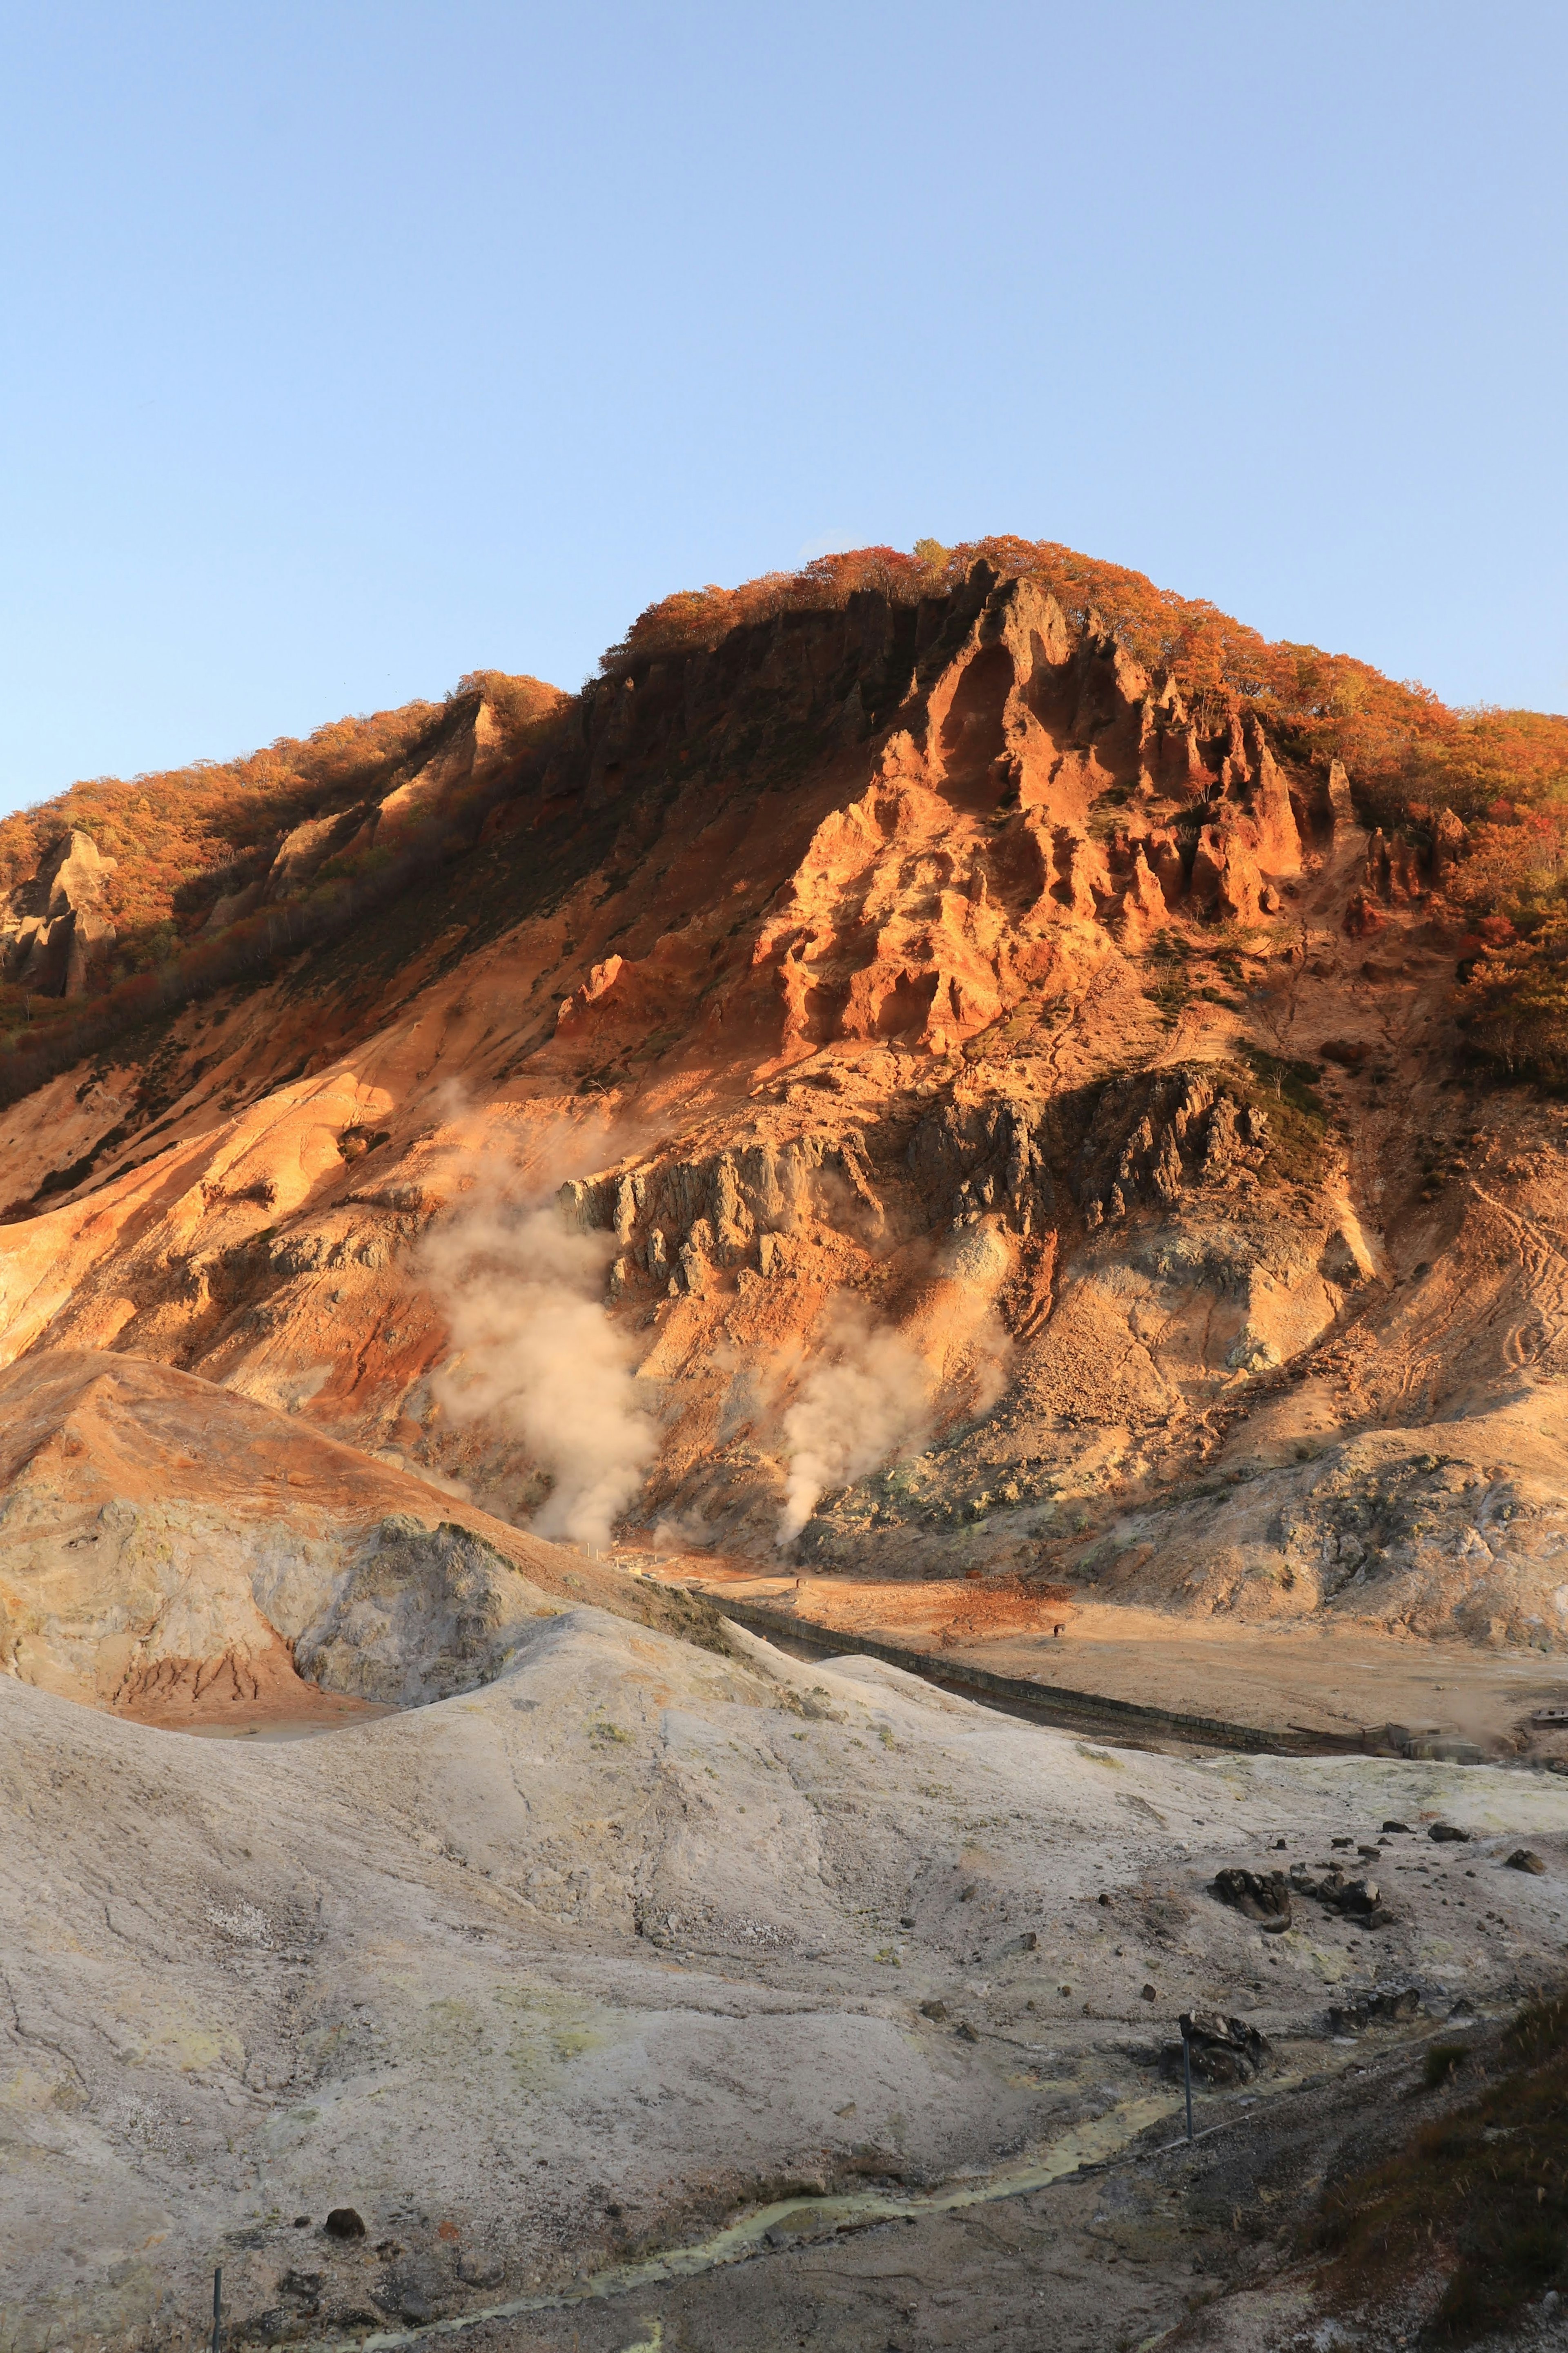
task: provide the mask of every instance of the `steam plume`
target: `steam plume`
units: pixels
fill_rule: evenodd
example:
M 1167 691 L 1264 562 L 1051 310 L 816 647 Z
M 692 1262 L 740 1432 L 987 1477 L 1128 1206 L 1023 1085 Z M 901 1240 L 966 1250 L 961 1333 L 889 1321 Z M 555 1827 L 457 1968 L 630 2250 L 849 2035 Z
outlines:
M 788 1468 L 777 1541 L 785 1546 L 799 1535 L 822 1493 L 854 1481 L 922 1432 L 929 1419 L 928 1373 L 920 1356 L 897 1330 L 874 1324 L 857 1303 L 840 1303 L 821 1340 L 822 1352 L 811 1361 L 798 1396 L 783 1419 Z
M 603 1286 L 611 1238 L 569 1229 L 553 1205 L 517 1209 L 495 1204 L 469 1208 L 426 1240 L 423 1268 L 446 1314 L 455 1356 L 431 1385 L 438 1402 L 458 1419 L 495 1419 L 513 1432 L 554 1482 L 552 1493 L 531 1524 L 535 1533 L 601 1546 L 608 1543 L 615 1519 L 635 1497 L 658 1442 L 656 1423 L 636 1404 L 631 1356 L 603 1306 Z

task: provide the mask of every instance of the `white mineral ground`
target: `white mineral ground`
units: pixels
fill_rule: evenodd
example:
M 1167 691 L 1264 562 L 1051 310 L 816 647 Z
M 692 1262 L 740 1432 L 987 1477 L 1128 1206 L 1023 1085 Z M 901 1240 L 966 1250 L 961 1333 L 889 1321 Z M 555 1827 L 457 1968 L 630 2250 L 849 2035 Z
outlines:
M 1182 2009 L 1245 2010 L 1289 2053 L 1298 2036 L 1320 2041 L 1335 1989 L 1416 1980 L 1434 2002 L 1500 2000 L 1562 1951 L 1568 1786 L 1543 1773 L 1400 1761 L 1142 1755 L 1016 1723 L 873 1662 L 801 1662 L 741 1632 L 728 1658 L 586 1607 L 536 1620 L 501 1675 L 482 1689 L 294 1743 L 194 1741 L 1 1679 L 5 2170 L 0 2190 L 7 2353 L 49 2347 L 195 2341 L 216 2261 L 236 2325 L 280 2332 L 287 2275 L 317 2274 L 315 2330 L 328 2342 L 554 2290 L 630 2254 L 700 2242 L 749 2206 L 888 2179 L 927 2189 L 1100 2126 L 1100 2154 L 1174 2106 L 1150 2060 Z M 1373 1935 L 1300 1901 L 1293 1929 L 1268 1938 L 1205 1892 L 1217 1866 L 1329 1861 L 1336 1837 L 1373 1847 L 1387 1816 L 1420 1828 L 1440 1815 L 1472 1829 L 1466 1846 L 1392 1836 L 1374 1860 L 1395 1920 Z M 342 2245 L 320 2230 L 328 2210 L 353 2205 L 368 2237 Z M 1521 1836 L 1547 1861 L 1544 1876 L 1502 1867 Z

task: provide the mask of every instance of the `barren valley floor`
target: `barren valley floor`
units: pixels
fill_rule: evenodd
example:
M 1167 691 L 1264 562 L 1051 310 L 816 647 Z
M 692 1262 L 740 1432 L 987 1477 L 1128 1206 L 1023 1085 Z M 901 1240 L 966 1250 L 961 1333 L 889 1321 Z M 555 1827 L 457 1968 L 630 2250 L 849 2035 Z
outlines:
M 236 2343 L 391 2344 L 498 2305 L 529 2305 L 457 2340 L 541 2348 L 776 2347 L 1128 2347 L 1286 2265 L 1311 2168 L 1410 2118 L 1426 2042 L 1483 2033 L 1559 1967 L 1568 1917 L 1568 1781 L 1521 1765 L 1142 1752 L 1014 1721 L 871 1660 L 798 1661 L 737 1629 L 712 1652 L 589 1609 L 544 1617 L 510 1666 L 482 1689 L 304 1740 L 192 1740 L 4 1683 L 5 1979 L 19 2059 L 5 2109 L 6 2353 L 124 2342 L 195 2346 L 210 2264 L 223 2261 Z M 1157 2154 L 1176 2130 L 1179 2094 L 1162 2059 L 1182 2011 L 1244 2018 L 1268 2043 L 1256 2073 L 1199 2085 L 1200 2151 Z M 1282 1934 L 1216 1900 L 1215 1872 L 1301 1867 L 1313 1883 L 1341 1862 L 1382 1885 L 1375 1921 L 1300 1893 Z M 734 2231 L 749 2259 L 581 2303 L 584 2280 Z M 362 2214 L 364 2241 L 337 2242 L 321 2226 L 340 2205 Z M 1030 2171 L 1041 2186 L 965 2202 L 986 2180 Z M 1382 2022 L 1377 1995 L 1405 1994 L 1410 2014 Z M 1509 1867 L 1526 1841 L 1543 1869 Z

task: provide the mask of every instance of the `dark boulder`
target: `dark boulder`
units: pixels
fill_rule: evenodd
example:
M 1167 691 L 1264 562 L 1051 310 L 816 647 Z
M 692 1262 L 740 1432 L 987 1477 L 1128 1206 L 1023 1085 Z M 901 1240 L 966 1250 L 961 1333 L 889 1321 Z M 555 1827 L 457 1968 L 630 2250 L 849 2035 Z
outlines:
M 1193 2077 L 1215 2086 L 1240 2084 L 1257 2079 L 1272 2061 L 1271 2047 L 1259 2031 L 1242 2019 L 1214 2013 L 1194 2012 L 1181 2014 L 1182 2032 L 1190 2048 Z M 1183 2073 L 1183 2042 L 1166 2042 L 1162 2049 L 1162 2070 L 1169 2078 L 1180 2080 Z
M 1421 1995 L 1415 1987 L 1365 1993 L 1344 2006 L 1334 2006 L 1329 2012 L 1331 2031 L 1336 2035 L 1363 2032 L 1368 2027 L 1409 2022 L 1421 2013 Z
M 1348 1876 L 1337 1866 L 1315 1879 L 1304 1866 L 1297 1865 L 1290 1873 L 1290 1886 L 1296 1894 L 1313 1899 L 1369 1929 L 1390 1925 L 1394 1915 L 1384 1907 L 1378 1882 L 1370 1876 Z
M 1291 1926 L 1291 1900 L 1289 1884 L 1281 1870 L 1264 1873 L 1236 1867 L 1222 1869 L 1211 1883 L 1211 1892 L 1221 1901 L 1260 1926 L 1267 1933 L 1281 1933 Z

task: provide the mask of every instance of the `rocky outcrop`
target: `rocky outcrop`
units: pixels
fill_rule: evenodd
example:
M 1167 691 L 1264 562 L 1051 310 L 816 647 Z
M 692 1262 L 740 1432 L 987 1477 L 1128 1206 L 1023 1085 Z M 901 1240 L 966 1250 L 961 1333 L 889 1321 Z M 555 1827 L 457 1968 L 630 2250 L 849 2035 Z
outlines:
M 336 1583 L 325 1609 L 296 1638 L 293 1659 L 300 1672 L 321 1688 L 394 1706 L 416 1704 L 478 1687 L 492 1680 L 532 1630 L 539 1617 L 538 1591 L 523 1583 L 507 1557 L 472 1531 L 444 1520 L 433 1530 L 409 1514 L 389 1514 L 373 1530 Z
M 1024 1237 L 1047 1229 L 1054 1219 L 1055 1192 L 1048 1164 L 1048 1114 L 1046 1105 L 1008 1101 L 976 1103 L 950 1101 L 929 1111 L 917 1126 L 908 1148 L 908 1163 L 914 1180 L 938 1214 L 947 1214 L 955 1227 L 976 1223 L 984 1214 L 1001 1212 Z
M 813 1130 L 790 1137 L 758 1137 L 705 1154 L 642 1159 L 560 1187 L 559 1204 L 574 1227 L 614 1234 L 616 1253 L 609 1275 L 613 1298 L 652 1285 L 668 1295 L 706 1294 L 717 1276 L 742 1268 L 774 1276 L 792 1264 L 792 1242 L 815 1229 L 864 1248 L 989 1222 L 1026 1238 L 1048 1234 L 1056 1219 L 1047 1107 L 1036 1102 L 952 1097 L 931 1106 L 915 1124 L 900 1162 L 876 1168 L 860 1129 Z
M 0 917 L 0 966 L 5 979 L 38 997 L 84 997 L 112 953 L 117 935 L 105 902 L 108 881 L 119 862 L 101 854 L 90 836 L 74 829 L 59 838 L 42 857 L 34 876 L 13 891 Z
M 716 1272 L 747 1265 L 768 1276 L 787 1264 L 787 1240 L 817 1218 L 874 1237 L 883 1230 L 886 1211 L 871 1180 L 863 1134 L 848 1132 L 808 1134 L 780 1144 L 760 1140 L 692 1158 L 679 1157 L 629 1165 L 585 1180 L 568 1180 L 557 1197 L 570 1221 L 586 1230 L 613 1230 L 617 1250 L 609 1279 L 613 1296 L 647 1283 L 670 1296 L 706 1293 Z
M 394 786 L 367 818 L 363 846 L 392 849 L 439 819 L 460 794 L 490 779 L 504 765 L 509 752 L 506 733 L 500 718 L 489 699 L 480 695 L 471 709 L 462 710 L 414 773 Z
M 984 1029 L 1041 978 L 1062 951 L 1062 927 L 1090 923 L 1141 947 L 1177 912 L 1253 923 L 1280 910 L 1282 879 L 1300 871 L 1303 847 L 1291 789 L 1256 719 L 1232 716 L 1220 738 L 1202 744 L 1169 687 L 1158 689 L 1110 636 L 1071 631 L 1055 600 L 1030 582 L 994 585 L 962 634 L 935 639 L 943 666 L 924 665 L 863 797 L 825 820 L 757 944 L 753 960 L 775 972 L 786 1042 L 904 1036 L 940 1048 Z M 954 812 L 987 828 L 954 838 Z
M 428 830 L 445 821 L 465 797 L 495 782 L 512 753 L 505 719 L 487 693 L 475 691 L 459 698 L 406 775 L 395 775 L 378 796 L 303 819 L 278 839 L 265 871 L 216 899 L 205 921 L 205 931 L 212 935 L 260 908 L 283 904 L 310 888 L 332 860 L 355 862 L 373 849 L 395 854 L 414 849 Z M 505 681 L 533 716 L 542 715 L 563 700 L 556 691 L 530 678 Z
M 1159 1071 L 1110 1082 L 1100 1096 L 1077 1161 L 1077 1191 L 1089 1229 L 1123 1218 L 1139 1204 L 1170 1210 L 1194 1187 L 1227 1192 L 1258 1178 L 1268 1164 L 1272 1142 L 1268 1112 L 1244 1097 L 1215 1065 Z
M 1303 828 L 1332 825 L 1318 779 L 1288 774 L 1255 715 L 1232 709 L 1215 727 L 1199 728 L 1170 681 L 1152 678 L 1094 617 L 1079 627 L 1039 585 L 975 565 L 961 588 L 907 607 L 865 593 L 840 612 L 790 613 L 731 632 L 716 647 L 631 665 L 586 695 L 579 749 L 557 761 L 550 791 L 579 787 L 589 809 L 631 806 L 663 776 L 781 787 L 803 762 L 859 771 L 859 785 L 837 790 L 753 936 L 745 976 L 686 969 L 670 942 L 573 992 L 559 1018 L 566 1034 L 608 1038 L 677 987 L 701 987 L 715 1028 L 770 1000 L 786 1055 L 841 1041 L 889 1039 L 941 1051 L 987 1028 L 1039 986 L 1088 929 L 1136 951 L 1176 915 L 1258 924 L 1278 914 L 1303 864 Z
M 1432 824 L 1430 863 L 1432 887 L 1443 891 L 1451 873 L 1468 852 L 1468 838 L 1466 827 L 1451 808 L 1444 807 L 1437 814 Z
M 1397 830 L 1391 835 L 1375 827 L 1368 837 L 1363 869 L 1347 903 L 1343 927 L 1353 936 L 1368 936 L 1382 928 L 1391 910 L 1415 908 L 1448 887 L 1456 869 L 1468 853 L 1469 842 L 1466 826 L 1450 808 L 1443 807 L 1432 820 L 1425 842 Z

